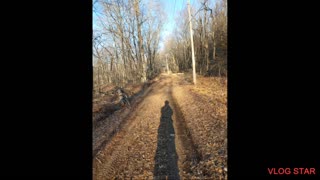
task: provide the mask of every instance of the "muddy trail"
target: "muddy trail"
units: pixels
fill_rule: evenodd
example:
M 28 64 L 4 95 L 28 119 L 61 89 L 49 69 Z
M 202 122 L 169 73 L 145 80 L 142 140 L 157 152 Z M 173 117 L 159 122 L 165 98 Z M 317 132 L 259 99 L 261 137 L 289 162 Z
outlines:
M 205 176 L 203 172 L 199 172 L 199 168 L 193 168 L 200 162 L 203 157 L 199 151 L 196 144 L 193 139 L 185 119 L 184 115 L 172 93 L 174 84 L 181 80 L 171 75 L 162 74 L 158 82 L 151 87 L 150 93 L 146 96 L 142 102 L 138 104 L 126 121 L 119 132 L 113 136 L 112 140 L 101 150 L 97 154 L 93 160 L 93 180 L 117 179 L 191 179 L 196 177 L 200 179 L 212 179 Z

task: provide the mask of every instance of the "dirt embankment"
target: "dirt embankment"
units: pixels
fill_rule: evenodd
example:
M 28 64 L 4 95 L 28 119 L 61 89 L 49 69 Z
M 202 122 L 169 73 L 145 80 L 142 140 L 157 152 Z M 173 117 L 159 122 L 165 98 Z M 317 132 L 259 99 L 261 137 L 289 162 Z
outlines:
M 96 104 L 92 107 L 97 110 L 93 114 L 93 157 L 95 157 L 98 152 L 103 148 L 122 127 L 129 115 L 134 112 L 136 107 L 150 91 L 153 83 L 158 81 L 160 79 L 157 77 L 154 79 L 144 84 L 138 85 L 128 85 L 123 88 L 129 94 L 129 100 L 131 104 L 131 107 L 127 107 L 121 108 L 115 101 L 115 95 L 111 93 L 115 87 L 111 88 L 105 88 L 105 96 L 100 97 L 99 103 Z

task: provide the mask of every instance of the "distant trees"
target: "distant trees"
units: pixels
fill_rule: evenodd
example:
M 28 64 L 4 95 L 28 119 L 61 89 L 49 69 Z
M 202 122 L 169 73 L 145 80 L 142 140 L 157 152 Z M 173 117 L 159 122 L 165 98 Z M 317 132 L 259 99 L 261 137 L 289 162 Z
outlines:
M 94 84 L 97 90 L 104 84 L 111 83 L 117 85 L 123 85 L 129 82 L 143 82 L 152 77 L 160 70 L 159 63 L 156 63 L 158 56 L 158 49 L 160 34 L 162 28 L 164 16 L 159 2 L 154 1 L 146 3 L 140 0 L 100 0 L 94 2 L 93 10 L 97 17 L 95 27 L 93 33 L 93 55 L 94 63 L 93 67 L 94 79 Z
M 197 74 L 205 75 L 226 76 L 227 74 L 227 0 L 221 0 L 212 5 L 210 1 L 206 0 L 199 0 L 201 7 L 196 10 L 193 7 L 193 16 L 192 20 L 193 26 L 193 34 Z M 177 28 L 174 34 L 166 43 L 166 49 L 164 53 L 169 54 L 171 64 L 170 65 L 170 69 L 184 71 L 192 68 L 191 59 L 191 50 L 189 29 L 187 9 L 185 8 L 181 13 L 177 20 Z
M 106 84 L 113 84 L 118 86 L 122 86 L 129 82 L 143 82 L 153 77 L 160 72 L 164 62 L 167 56 L 169 68 L 172 72 L 185 71 L 191 69 L 191 48 L 187 9 L 182 10 L 176 20 L 176 28 L 171 37 L 166 40 L 164 52 L 159 53 L 159 43 L 165 18 L 161 1 L 133 0 L 95 0 L 93 3 L 93 11 L 96 17 L 93 32 L 92 43 L 93 41 L 93 62 L 94 90 L 101 91 L 101 87 Z M 210 0 L 198 0 L 199 8 L 192 7 L 192 16 L 194 47 L 195 51 L 196 69 L 197 74 L 206 75 L 227 76 L 227 0 L 217 0 L 214 5 Z

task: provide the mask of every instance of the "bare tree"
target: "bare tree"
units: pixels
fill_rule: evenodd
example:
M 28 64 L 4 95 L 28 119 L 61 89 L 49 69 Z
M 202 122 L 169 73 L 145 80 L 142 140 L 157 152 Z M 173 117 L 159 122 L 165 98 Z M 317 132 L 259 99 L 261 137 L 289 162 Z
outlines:
M 221 0 L 214 3 L 208 0 L 199 0 L 200 9 L 191 9 L 193 16 L 192 21 L 194 33 L 193 35 L 195 51 L 197 72 L 199 74 L 206 75 L 227 76 L 227 0 Z M 178 27 L 173 35 L 166 45 L 166 52 L 171 51 L 176 64 L 180 71 L 185 71 L 191 69 L 191 49 L 189 33 L 187 29 L 188 25 L 188 21 L 185 8 L 180 13 L 180 17 L 178 17 L 177 23 Z
M 160 2 L 148 3 L 144 3 L 140 0 L 136 0 L 132 1 L 128 0 L 101 0 L 93 3 L 93 10 L 96 16 L 96 22 L 94 28 L 93 46 L 94 68 L 94 83 L 99 88 L 105 84 L 113 84 L 122 86 L 128 82 L 143 82 L 152 77 L 160 70 L 159 63 L 155 63 L 159 60 L 159 56 L 157 56 L 164 15 L 160 7 Z

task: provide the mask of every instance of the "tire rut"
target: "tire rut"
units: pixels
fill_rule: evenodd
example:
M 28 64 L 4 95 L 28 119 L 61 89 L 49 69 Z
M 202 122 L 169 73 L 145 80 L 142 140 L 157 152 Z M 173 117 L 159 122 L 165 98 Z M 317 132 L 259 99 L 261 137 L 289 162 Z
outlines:
M 171 78 L 171 81 L 169 89 L 169 94 L 170 98 L 169 99 L 171 100 L 174 111 L 174 126 L 177 132 L 177 140 L 176 138 L 178 149 L 177 147 L 178 154 L 180 158 L 179 160 L 181 172 L 181 176 L 185 178 L 189 178 L 190 174 L 192 174 L 197 173 L 193 171 L 192 166 L 196 164 L 201 160 L 201 156 L 197 149 L 197 147 L 194 142 L 189 129 L 186 124 L 184 116 L 177 102 L 172 93 L 173 87 L 173 83 Z
M 143 101 L 135 110 L 133 118 L 131 117 L 121 131 L 114 136 L 111 141 L 96 157 L 94 161 L 93 179 L 98 180 L 114 178 L 119 179 L 175 179 L 186 179 L 196 172 L 193 172 L 192 167 L 194 164 L 198 163 L 201 158 L 194 143 L 190 134 L 182 113 L 172 94 L 173 86 L 172 77 L 163 75 L 160 81 L 155 84 L 153 89 Z

